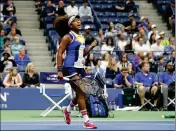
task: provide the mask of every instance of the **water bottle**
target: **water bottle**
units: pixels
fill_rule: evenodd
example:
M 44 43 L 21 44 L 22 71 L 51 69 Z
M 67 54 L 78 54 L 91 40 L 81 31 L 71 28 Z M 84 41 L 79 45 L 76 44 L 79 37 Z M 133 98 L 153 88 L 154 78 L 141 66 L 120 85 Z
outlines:
M 117 108 L 115 101 L 114 99 L 113 104 L 113 110 L 116 110 Z
M 109 110 L 112 110 L 112 101 L 110 101 L 109 104 Z

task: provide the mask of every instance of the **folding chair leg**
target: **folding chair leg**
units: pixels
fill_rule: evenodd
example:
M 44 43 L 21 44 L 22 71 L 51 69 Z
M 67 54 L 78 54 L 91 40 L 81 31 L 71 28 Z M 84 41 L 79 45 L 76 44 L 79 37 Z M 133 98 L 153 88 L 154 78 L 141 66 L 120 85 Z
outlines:
M 52 104 L 53 102 L 54 106 L 50 108 L 46 108 L 48 109 L 50 110 L 45 110 L 43 114 L 42 115 L 44 118 L 46 116 L 53 110 L 57 107 L 59 107 L 57 108 L 61 110 L 63 109 L 59 106 L 68 96 L 69 98 L 70 94 L 68 94 L 63 98 L 58 102 L 59 103 L 54 102 L 51 98 L 46 95 L 45 97 L 50 98 L 51 101 L 53 101 Z
M 150 104 L 153 108 L 154 106 L 151 102 L 150 103 L 151 99 L 147 100 L 149 99 L 144 98 L 145 102 L 138 110 L 141 110 L 145 105 Z
M 169 102 L 167 106 L 171 105 L 171 104 L 175 105 L 175 98 L 173 99 L 168 98 Z
M 50 101 L 50 103 L 51 101 L 54 106 L 54 108 L 59 107 L 57 108 L 61 109 L 61 107 L 57 105 L 57 103 L 50 98 L 50 97 L 45 94 L 43 95 Z M 45 111 L 41 113 L 41 116 L 45 117 L 48 113 L 49 112 L 51 112 L 53 110 L 51 106 L 49 107 L 45 110 Z M 52 110 L 51 111 L 51 109 L 52 109 Z

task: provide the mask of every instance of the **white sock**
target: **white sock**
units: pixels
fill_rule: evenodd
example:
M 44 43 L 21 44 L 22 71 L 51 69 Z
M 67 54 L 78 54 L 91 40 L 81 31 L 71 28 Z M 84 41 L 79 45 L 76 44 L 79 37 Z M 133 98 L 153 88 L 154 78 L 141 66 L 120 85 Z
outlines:
M 68 105 L 66 109 L 67 109 L 67 112 L 71 112 L 71 111 L 75 105 L 72 103 L 72 100 L 69 105 Z
M 85 122 L 89 121 L 89 118 L 87 114 L 87 110 L 82 110 L 81 113 L 83 117 Z

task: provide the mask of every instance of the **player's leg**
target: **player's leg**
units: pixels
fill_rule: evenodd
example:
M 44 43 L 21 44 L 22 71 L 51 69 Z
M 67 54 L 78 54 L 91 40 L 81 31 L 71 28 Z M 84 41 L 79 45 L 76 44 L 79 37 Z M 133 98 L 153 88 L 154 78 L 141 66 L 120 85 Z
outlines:
M 81 113 L 84 120 L 84 128 L 91 128 L 89 129 L 93 128 L 96 128 L 96 125 L 90 122 L 86 107 L 86 101 L 85 103 L 86 100 L 84 92 L 80 89 L 79 84 L 79 81 L 74 82 L 77 84 L 75 85 L 79 85 L 74 89 L 75 90 L 77 98 L 77 103 L 79 107 L 79 109 Z M 79 79 L 79 76 L 77 75 L 72 78 L 74 79 Z
M 70 115 L 71 111 L 77 103 L 77 98 L 78 100 L 77 96 L 77 94 L 71 101 L 69 105 L 63 110 L 65 122 L 68 124 L 72 123 L 71 122 Z M 70 83 L 73 90 L 76 92 L 75 90 L 77 87 L 77 85 L 73 83 Z
M 158 92 L 158 87 L 157 86 L 153 86 L 151 89 L 151 94 L 154 98 L 154 106 L 152 110 L 158 110 L 157 107 L 158 97 L 157 90 Z

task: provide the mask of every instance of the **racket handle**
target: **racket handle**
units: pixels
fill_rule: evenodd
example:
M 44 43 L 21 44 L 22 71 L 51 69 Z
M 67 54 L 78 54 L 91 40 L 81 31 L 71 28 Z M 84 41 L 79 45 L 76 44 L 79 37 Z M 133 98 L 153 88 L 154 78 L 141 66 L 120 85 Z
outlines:
M 63 80 L 69 81 L 70 79 L 66 77 L 63 77 Z

